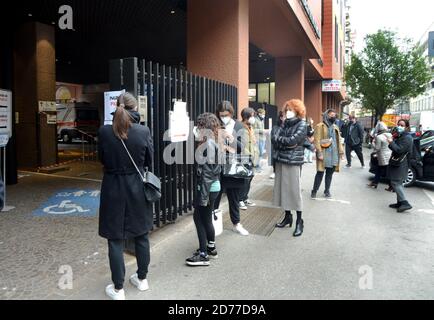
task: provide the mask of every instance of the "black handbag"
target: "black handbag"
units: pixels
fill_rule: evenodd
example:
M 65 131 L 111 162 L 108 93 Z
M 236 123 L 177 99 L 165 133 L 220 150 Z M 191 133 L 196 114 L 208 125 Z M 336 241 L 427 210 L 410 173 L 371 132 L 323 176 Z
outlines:
M 401 165 L 407 157 L 408 153 L 405 154 L 398 157 L 393 157 L 393 155 L 389 161 L 389 165 L 394 167 L 398 167 L 401 166 Z
M 223 166 L 223 177 L 242 179 L 246 179 L 250 178 L 254 176 L 253 165 L 250 156 L 245 156 L 237 154 L 226 154 L 226 160 Z
M 146 170 L 142 176 L 142 174 L 139 169 L 131 155 L 122 138 L 121 141 L 125 149 L 129 156 L 130 160 L 131 160 L 144 184 L 144 191 L 145 197 L 148 202 L 153 203 L 157 202 L 162 198 L 161 189 L 161 180 L 146 168 Z

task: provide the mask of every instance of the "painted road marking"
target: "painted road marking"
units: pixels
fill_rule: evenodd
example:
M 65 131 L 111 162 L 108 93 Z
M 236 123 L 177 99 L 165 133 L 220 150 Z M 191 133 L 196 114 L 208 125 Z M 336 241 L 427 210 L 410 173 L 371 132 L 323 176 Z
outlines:
M 430 209 L 419 209 L 418 212 L 430 214 L 434 214 L 434 210 Z
M 102 180 L 96 179 L 82 178 L 67 176 L 56 175 L 50 174 L 37 173 L 22 171 L 19 172 L 28 173 L 35 176 L 42 176 L 54 178 L 67 179 L 71 180 L 84 181 L 88 181 L 100 183 L 102 182 Z
M 431 203 L 434 207 L 434 196 L 430 194 L 432 193 L 428 191 L 429 190 L 423 189 L 424 192 L 427 197 L 431 200 Z
M 312 200 L 317 201 L 324 201 L 335 202 L 347 205 L 351 205 L 351 202 L 342 200 L 332 199 L 314 198 L 316 199 L 312 199 Z

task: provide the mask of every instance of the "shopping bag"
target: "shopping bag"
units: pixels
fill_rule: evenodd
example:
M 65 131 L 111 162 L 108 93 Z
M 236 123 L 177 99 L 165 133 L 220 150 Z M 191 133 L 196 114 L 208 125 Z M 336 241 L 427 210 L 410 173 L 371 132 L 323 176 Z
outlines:
M 223 220 L 222 211 L 218 211 L 220 212 L 213 212 L 213 223 L 215 231 L 215 236 L 218 236 L 222 234 L 223 232 Z

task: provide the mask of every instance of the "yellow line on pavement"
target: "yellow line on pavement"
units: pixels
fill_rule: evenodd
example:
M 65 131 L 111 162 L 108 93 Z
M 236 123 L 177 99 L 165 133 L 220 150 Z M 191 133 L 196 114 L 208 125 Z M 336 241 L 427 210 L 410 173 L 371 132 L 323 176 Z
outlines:
M 96 182 L 101 183 L 102 181 L 103 180 L 94 179 L 82 178 L 66 176 L 62 176 L 56 175 L 39 173 L 35 172 L 23 171 L 19 171 L 19 173 L 23 173 L 33 175 L 44 176 L 53 178 L 66 179 L 72 180 L 85 181 Z

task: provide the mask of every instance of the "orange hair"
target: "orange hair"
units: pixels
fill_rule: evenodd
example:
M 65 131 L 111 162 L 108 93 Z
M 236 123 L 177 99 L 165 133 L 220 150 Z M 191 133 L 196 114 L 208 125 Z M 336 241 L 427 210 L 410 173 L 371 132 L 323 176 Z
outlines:
M 289 111 L 292 111 L 296 113 L 297 117 L 304 119 L 306 116 L 306 108 L 303 102 L 304 101 L 302 101 L 298 99 L 293 99 L 286 102 L 285 103 L 283 109 L 284 114 L 285 114 Z

